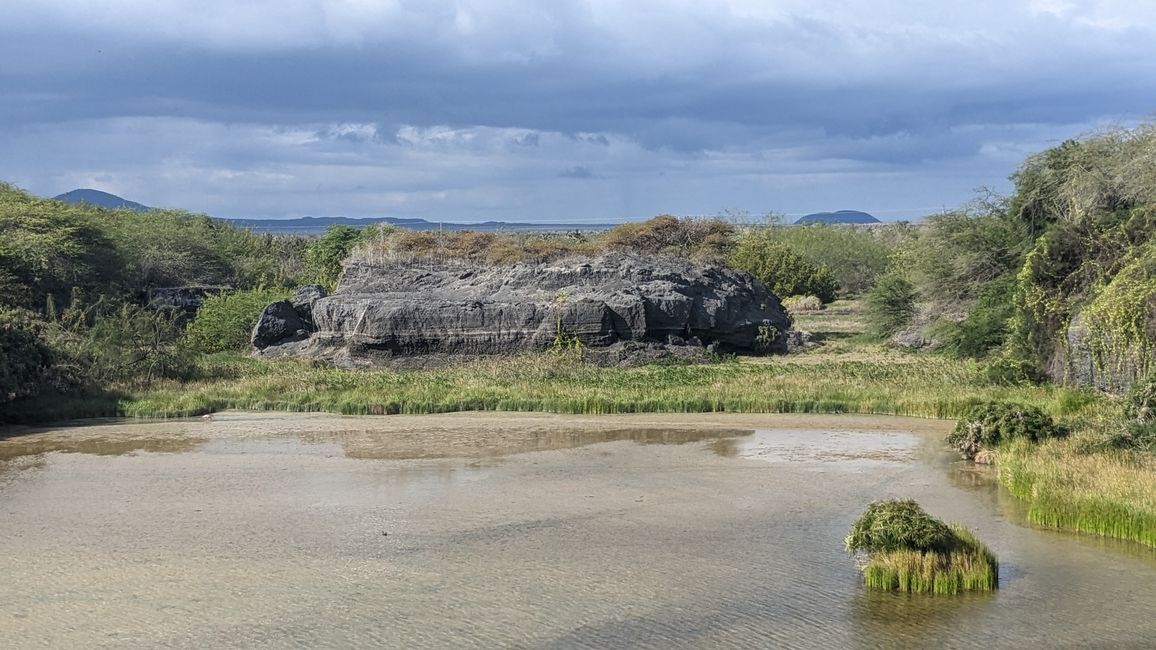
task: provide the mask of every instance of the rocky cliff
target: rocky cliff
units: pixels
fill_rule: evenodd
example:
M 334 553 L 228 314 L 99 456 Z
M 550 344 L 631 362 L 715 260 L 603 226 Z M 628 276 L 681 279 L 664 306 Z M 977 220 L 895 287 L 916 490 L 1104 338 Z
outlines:
M 504 354 L 545 349 L 557 343 L 577 342 L 591 350 L 613 347 L 655 351 L 656 347 L 754 353 L 786 351 L 790 320 L 776 296 L 747 273 L 675 258 L 614 253 L 592 258 L 572 258 L 544 264 L 524 264 L 511 267 L 483 267 L 452 264 L 371 265 L 358 263 L 347 266 L 337 291 L 329 297 L 311 287 L 294 300 L 269 305 L 253 332 L 254 349 L 263 356 L 303 355 L 324 358 L 341 364 L 386 363 L 395 358 L 419 355 L 459 355 Z

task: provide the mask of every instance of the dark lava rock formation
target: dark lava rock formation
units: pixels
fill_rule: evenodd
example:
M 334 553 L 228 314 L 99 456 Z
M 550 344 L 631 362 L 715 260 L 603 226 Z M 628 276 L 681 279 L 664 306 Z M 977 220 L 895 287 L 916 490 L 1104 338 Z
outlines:
M 613 253 L 594 258 L 574 257 L 543 264 L 523 264 L 511 267 L 481 267 L 455 263 L 394 265 L 350 264 L 334 294 L 328 297 L 316 287 L 306 287 L 293 299 L 268 306 L 254 329 L 252 340 L 257 354 L 265 356 L 298 355 L 324 359 L 343 365 L 382 364 L 417 356 L 466 356 L 543 350 L 557 344 L 579 342 L 592 361 L 615 365 L 650 361 L 667 356 L 694 358 L 710 351 L 750 353 L 786 352 L 791 321 L 773 293 L 747 273 L 676 258 Z

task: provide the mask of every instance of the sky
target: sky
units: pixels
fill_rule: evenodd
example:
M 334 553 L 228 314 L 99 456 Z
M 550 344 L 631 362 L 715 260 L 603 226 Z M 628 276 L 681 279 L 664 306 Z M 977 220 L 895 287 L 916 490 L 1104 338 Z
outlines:
M 77 188 L 101 189 L 155 207 L 177 207 L 222 217 L 394 216 L 449 221 L 618 222 L 657 215 L 796 215 L 836 209 L 866 210 L 885 220 L 910 219 L 960 206 L 983 188 L 1010 191 L 1008 177 L 1029 154 L 1108 126 L 1129 126 L 1156 116 L 1156 0 L 763 0 L 4 0 L 0 28 L 0 179 L 46 197 Z

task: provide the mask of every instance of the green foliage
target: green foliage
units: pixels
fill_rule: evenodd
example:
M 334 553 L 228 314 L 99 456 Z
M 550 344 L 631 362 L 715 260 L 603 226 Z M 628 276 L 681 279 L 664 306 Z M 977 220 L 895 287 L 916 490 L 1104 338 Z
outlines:
M 861 295 L 873 286 L 877 278 L 886 271 L 889 258 L 899 240 L 904 240 L 910 236 L 910 230 L 900 226 L 877 226 L 868 228 L 823 224 L 783 227 L 771 227 L 764 233 L 819 267 L 828 268 L 841 294 L 853 296 Z
M 102 390 L 114 385 L 146 387 L 159 379 L 188 379 L 193 371 L 193 360 L 187 350 L 177 344 L 181 331 L 180 316 L 161 311 L 156 311 L 130 303 L 120 303 L 101 299 L 86 307 L 79 299 L 74 299 L 71 305 L 59 315 L 59 319 L 51 322 L 45 331 L 45 338 L 56 352 L 58 368 L 91 390 Z
M 1156 370 L 1143 379 L 1133 384 L 1127 396 L 1125 403 L 1124 415 L 1127 420 L 1140 423 L 1156 422 Z
M 312 281 L 325 287 L 330 291 L 335 287 L 342 271 L 342 262 L 362 239 L 364 234 L 362 230 L 339 224 L 330 225 L 323 235 L 310 243 L 305 253 L 306 263 L 306 273 Z
M 1005 402 L 988 402 L 976 405 L 962 418 L 958 421 L 954 430 L 946 438 L 947 443 L 959 451 L 964 458 L 973 459 L 981 449 L 992 449 L 1007 441 L 1022 439 L 1034 443 L 1050 438 L 1066 435 L 1066 430 L 1056 425 L 1052 418 L 1037 407 Z
M 89 292 L 100 290 L 123 292 L 125 279 L 120 256 L 115 246 L 101 227 L 101 223 L 92 210 L 71 207 L 31 196 L 8 185 L 0 184 L 0 273 L 0 306 L 21 307 L 34 310 L 43 309 L 47 296 L 65 304 L 74 287 Z
M 195 317 L 184 333 L 184 342 L 191 349 L 199 353 L 235 352 L 249 349 L 252 330 L 263 309 L 271 303 L 289 298 L 290 293 L 284 289 L 259 289 L 229 292 L 206 296 Z
M 1151 153 L 1156 145 L 1156 125 L 1146 124 L 1132 130 L 1109 130 L 1078 141 L 1070 141 L 1028 159 L 1016 176 L 1017 193 L 1012 202 L 1012 214 L 1035 233 L 1046 227 L 1028 256 L 1018 278 L 1011 342 L 1019 354 L 1034 359 L 1040 367 L 1059 367 L 1064 348 L 1056 343 L 1072 318 L 1079 313 L 1089 332 L 1089 341 L 1099 367 L 1136 379 L 1148 370 L 1156 343 L 1156 247 L 1151 243 L 1156 229 L 1156 158 Z
M 167 286 L 212 285 L 247 288 L 263 283 L 290 285 L 296 282 L 307 239 L 254 234 L 211 217 L 170 210 L 110 210 L 88 205 L 72 205 L 36 197 L 0 183 L 0 274 L 0 305 L 17 306 L 37 311 L 45 309 L 48 297 L 60 305 L 68 304 L 74 287 L 93 299 L 103 296 L 111 300 L 136 300 L 149 288 Z
M 1011 386 L 1041 383 L 1046 379 L 1039 371 L 1035 364 L 1027 360 L 1008 356 L 1001 356 L 989 362 L 984 368 L 984 373 L 987 380 L 996 385 Z
M 865 297 L 865 309 L 869 329 L 876 337 L 887 338 L 909 325 L 915 316 L 917 293 L 914 286 L 899 272 L 889 272 L 881 277 Z
M 1117 369 L 1132 365 L 1138 377 L 1151 369 L 1156 370 L 1152 360 L 1156 353 L 1156 239 L 1134 252 L 1131 261 L 1118 272 L 1107 285 L 1102 288 L 1084 311 L 1090 336 L 1088 341 L 1102 366 L 1114 365 Z
M 845 539 L 845 548 L 850 553 L 858 552 L 875 553 L 903 550 L 948 552 L 956 545 L 957 539 L 950 527 L 926 513 L 914 500 L 887 500 L 872 502 L 855 522 Z
M 1008 296 L 1013 294 L 1015 286 L 1015 275 L 1009 274 L 993 280 L 981 289 L 978 298 L 972 305 L 965 318 L 959 321 L 939 321 L 934 329 L 935 337 L 940 340 L 945 350 L 960 357 L 979 359 L 1000 348 L 1006 340 L 1010 329 L 1010 322 L 1014 315 L 1014 307 Z
M 44 323 L 39 323 L 31 312 L 0 308 L 0 405 L 21 398 L 37 395 L 54 382 L 53 354 L 40 335 Z
M 994 280 L 1017 271 L 1031 242 L 1027 228 L 1006 216 L 1003 203 L 987 201 L 973 204 L 965 210 L 928 217 L 919 238 L 910 244 L 913 250 L 909 255 L 921 294 L 929 299 L 949 305 L 969 303 L 979 297 L 985 287 Z
M 1125 428 L 1111 436 L 1107 443 L 1112 447 L 1122 449 L 1152 453 L 1156 453 L 1156 421 L 1138 422 L 1134 421 L 1127 424 Z
M 730 264 L 736 268 L 748 271 L 765 284 L 778 296 L 812 295 L 818 297 L 824 304 L 834 301 L 836 297 L 837 283 L 830 271 L 811 262 L 768 234 L 771 229 L 760 229 L 744 234 L 730 258 Z

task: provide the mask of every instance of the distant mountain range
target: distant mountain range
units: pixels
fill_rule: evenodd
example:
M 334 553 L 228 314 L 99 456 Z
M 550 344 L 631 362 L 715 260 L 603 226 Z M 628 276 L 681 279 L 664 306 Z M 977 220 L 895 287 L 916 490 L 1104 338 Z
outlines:
M 77 189 L 52 197 L 56 200 L 74 204 L 84 204 L 113 209 L 125 208 L 137 211 L 146 211 L 152 209 L 147 206 L 102 191 L 91 189 Z
M 878 219 L 868 213 L 852 210 L 841 210 L 833 212 L 824 212 L 809 214 L 798 219 L 794 223 L 799 225 L 814 224 L 866 224 L 881 223 Z
M 329 226 L 337 224 L 358 228 L 381 223 L 385 223 L 414 230 L 526 231 L 543 231 L 602 230 L 610 228 L 617 224 L 608 223 L 604 224 L 530 223 L 492 221 L 477 223 L 432 222 L 418 218 L 381 217 L 376 218 L 324 217 L 304 217 L 289 219 L 221 219 L 237 226 L 261 233 L 317 235 L 324 233 Z M 124 208 L 139 211 L 146 211 L 154 208 L 102 191 L 91 189 L 76 189 L 52 198 L 68 203 L 92 205 L 111 209 Z
M 552 232 L 579 230 L 587 231 L 608 229 L 619 224 L 533 223 L 490 221 L 478 223 L 433 222 L 418 218 L 379 217 L 373 218 L 326 217 L 305 217 L 289 219 L 221 219 L 240 227 L 261 233 L 319 235 L 332 225 L 339 224 L 357 228 L 384 223 L 415 230 L 529 231 Z M 55 200 L 76 204 L 82 203 L 112 209 L 123 208 L 139 211 L 146 211 L 154 208 L 105 192 L 92 189 L 76 189 L 54 197 Z M 794 224 L 866 224 L 881 223 L 878 219 L 868 213 L 852 210 L 841 210 L 834 212 L 825 212 L 809 214 L 796 220 Z

